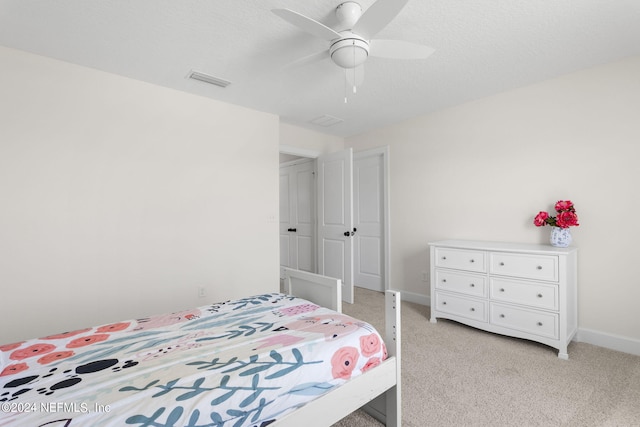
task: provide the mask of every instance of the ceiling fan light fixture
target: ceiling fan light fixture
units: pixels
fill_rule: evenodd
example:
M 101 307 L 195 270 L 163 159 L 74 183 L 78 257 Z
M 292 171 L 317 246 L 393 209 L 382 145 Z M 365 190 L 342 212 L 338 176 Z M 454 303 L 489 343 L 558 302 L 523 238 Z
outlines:
M 354 68 L 364 63 L 368 57 L 369 53 L 369 45 L 365 40 L 357 38 L 346 38 L 338 41 L 331 46 L 330 51 L 330 56 L 334 63 L 343 68 L 348 69 Z

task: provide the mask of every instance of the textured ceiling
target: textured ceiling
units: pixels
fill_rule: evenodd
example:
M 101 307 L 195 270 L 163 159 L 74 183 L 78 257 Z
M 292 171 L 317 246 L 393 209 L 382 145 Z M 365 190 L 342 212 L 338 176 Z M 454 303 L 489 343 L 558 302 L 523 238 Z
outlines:
M 297 68 L 283 68 L 290 62 L 328 47 L 327 43 L 299 30 L 271 12 L 272 8 L 290 8 L 332 27 L 336 22 L 333 10 L 342 0 L 295 1 L 289 0 L 0 0 L 0 45 L 18 49 L 279 115 L 282 121 L 341 136 L 349 136 L 471 100 L 593 66 L 640 54 L 640 0 L 412 0 L 376 38 L 404 40 L 433 47 L 437 51 L 427 59 L 410 61 L 369 58 L 365 64 L 365 80 L 355 95 L 345 88 L 345 72 L 328 60 Z M 224 89 L 185 78 L 192 68 L 230 81 L 231 85 Z M 309 122 L 322 115 L 329 115 L 345 121 L 328 128 Z M 374 1 L 363 0 L 359 3 L 365 11 Z

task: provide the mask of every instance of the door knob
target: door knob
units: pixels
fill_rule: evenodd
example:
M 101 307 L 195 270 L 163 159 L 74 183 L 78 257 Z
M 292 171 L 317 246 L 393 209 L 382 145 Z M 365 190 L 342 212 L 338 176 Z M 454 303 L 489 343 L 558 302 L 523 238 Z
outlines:
M 348 231 L 344 232 L 343 235 L 347 237 L 352 236 L 356 233 L 357 229 L 357 228 L 354 227 L 352 232 Z

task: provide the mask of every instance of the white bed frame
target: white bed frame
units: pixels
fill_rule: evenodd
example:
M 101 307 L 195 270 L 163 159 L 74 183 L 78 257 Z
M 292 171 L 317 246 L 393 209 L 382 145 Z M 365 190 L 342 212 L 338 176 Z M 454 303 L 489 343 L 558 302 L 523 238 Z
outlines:
M 378 366 L 366 372 L 307 404 L 275 422 L 273 425 L 296 427 L 327 427 L 343 418 L 354 411 L 361 408 L 388 427 L 401 427 L 401 323 L 400 312 L 401 304 L 400 293 L 396 291 L 385 291 L 385 342 L 388 354 L 388 358 Z M 301 271 L 286 268 L 284 272 L 286 292 L 342 313 L 341 280 Z

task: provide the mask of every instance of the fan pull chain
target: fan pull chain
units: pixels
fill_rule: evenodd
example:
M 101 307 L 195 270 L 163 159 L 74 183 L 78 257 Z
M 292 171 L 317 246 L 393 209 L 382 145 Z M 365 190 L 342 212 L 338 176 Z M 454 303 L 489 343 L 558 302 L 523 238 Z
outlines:
M 357 94 L 357 89 L 356 82 L 357 78 L 356 73 L 356 52 L 355 39 L 352 43 L 353 49 L 352 47 L 353 59 L 353 67 L 351 67 L 353 71 L 353 85 L 352 90 L 353 94 Z M 347 74 L 349 70 L 348 68 L 345 68 L 345 73 L 344 94 L 345 92 L 344 101 L 345 105 L 348 102 L 347 91 L 348 76 Z
M 347 94 L 347 74 L 348 70 L 346 69 L 345 68 L 344 81 L 344 102 L 346 105 L 348 101 Z
M 355 41 L 356 40 L 352 41 L 353 49 L 352 48 L 353 56 L 353 65 L 354 63 L 353 72 L 353 93 L 356 94 L 356 68 L 355 64 L 356 64 L 355 45 Z

